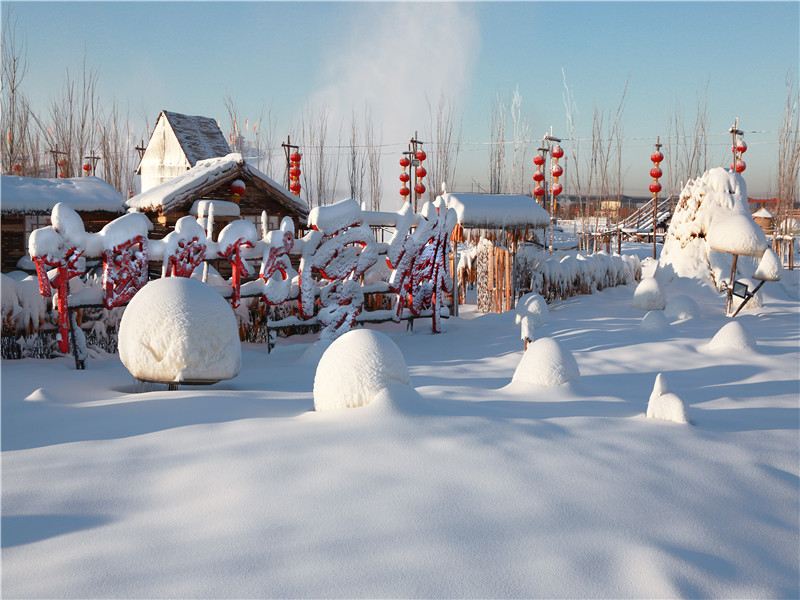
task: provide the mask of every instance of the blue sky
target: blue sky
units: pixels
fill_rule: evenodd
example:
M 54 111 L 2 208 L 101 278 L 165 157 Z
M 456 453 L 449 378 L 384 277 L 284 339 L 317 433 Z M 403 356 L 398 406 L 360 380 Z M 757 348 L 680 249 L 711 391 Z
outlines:
M 334 114 L 348 115 L 367 101 L 382 126 L 384 143 L 405 141 L 414 128 L 424 129 L 428 118 L 424 99 L 450 94 L 463 117 L 463 139 L 476 142 L 489 140 L 489 107 L 498 93 L 507 98 L 517 85 L 523 97 L 523 112 L 537 138 L 551 125 L 556 133 L 566 134 L 561 74 L 564 69 L 578 108 L 576 119 L 578 138 L 590 135 L 592 110 L 613 110 L 627 80 L 628 92 L 624 115 L 624 168 L 628 193 L 643 193 L 648 183 L 649 138 L 667 134 L 667 122 L 678 106 L 690 122 L 698 99 L 707 90 L 712 164 L 726 164 L 728 141 L 724 133 L 737 115 L 748 132 L 748 179 L 751 195 L 767 193 L 775 174 L 776 133 L 781 121 L 787 75 L 798 78 L 800 3 L 715 2 L 709 3 L 563 2 L 427 4 L 297 3 L 3 3 L 3 17 L 10 8 L 19 20 L 19 32 L 26 42 L 29 68 L 24 87 L 36 106 L 44 106 L 58 91 L 66 68 L 78 70 L 84 55 L 98 73 L 100 94 L 105 101 L 118 100 L 136 121 L 153 120 L 160 109 L 212 116 L 224 122 L 224 95 L 235 97 L 243 116 L 256 117 L 262 106 L 271 106 L 281 132 L 290 132 L 304 104 L 331 104 Z M 486 147 L 466 145 L 459 162 L 457 187 L 469 187 L 470 179 L 486 182 Z

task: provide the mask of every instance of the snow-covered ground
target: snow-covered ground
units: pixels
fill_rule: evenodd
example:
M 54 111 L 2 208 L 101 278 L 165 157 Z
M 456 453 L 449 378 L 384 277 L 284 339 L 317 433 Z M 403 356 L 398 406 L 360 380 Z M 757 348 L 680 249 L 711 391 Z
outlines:
M 363 408 L 313 412 L 315 365 L 310 336 L 281 340 L 270 356 L 263 346 L 244 346 L 240 376 L 214 385 L 167 392 L 164 386 L 136 384 L 115 356 L 89 362 L 87 371 L 75 371 L 71 359 L 4 361 L 2 365 L 2 583 L 6 597 L 706 597 L 799 597 L 800 483 L 799 415 L 800 313 L 797 271 L 763 287 L 763 306 L 736 318 L 758 343 L 753 351 L 712 351 L 705 345 L 725 323 L 722 298 L 680 282 L 663 290 L 667 297 L 690 294 L 699 304 L 699 316 L 653 329 L 639 327 L 644 311 L 632 307 L 634 284 L 551 304 L 548 322 L 535 330 L 535 337 L 552 336 L 576 357 L 581 377 L 560 387 L 544 388 L 510 380 L 523 354 L 514 314 L 478 315 L 465 306 L 443 335 L 430 335 L 427 321 L 408 333 L 402 324 L 376 326 L 401 348 L 414 386 Z M 686 406 L 687 425 L 645 418 L 647 404 L 658 372 Z

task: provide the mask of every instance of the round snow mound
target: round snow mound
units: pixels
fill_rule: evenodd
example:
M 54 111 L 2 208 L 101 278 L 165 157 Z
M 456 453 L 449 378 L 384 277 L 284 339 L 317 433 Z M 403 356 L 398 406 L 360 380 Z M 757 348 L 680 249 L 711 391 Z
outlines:
M 671 320 L 683 320 L 696 317 L 699 313 L 699 307 L 695 300 L 689 296 L 681 294 L 672 297 L 667 300 L 664 313 L 667 318 Z
M 171 383 L 194 382 L 209 383 L 235 377 L 240 370 L 241 350 L 237 322 L 232 309 L 225 299 L 211 287 L 193 279 L 185 278 L 161 278 L 148 283 L 135 295 L 123 313 L 119 330 L 119 354 L 122 362 L 134 378 L 145 381 Z
M 314 406 L 317 411 L 360 407 L 369 404 L 380 391 L 395 384 L 410 385 L 409 373 L 402 352 L 387 335 L 371 330 L 359 329 L 349 331 L 330 344 L 323 354 L 317 367 L 313 385 Z
M 652 310 L 647 312 L 640 322 L 640 327 L 645 330 L 652 331 L 659 331 L 668 327 L 669 323 L 663 311 L 656 310 Z
M 707 349 L 716 352 L 729 352 L 752 351 L 755 347 L 755 341 L 751 335 L 746 331 L 739 321 L 731 321 L 725 325 L 716 333 L 708 344 Z
M 512 382 L 521 382 L 549 387 L 554 387 L 573 380 L 580 376 L 578 366 L 572 354 L 561 346 L 555 339 L 546 337 L 537 340 L 529 345 L 516 369 L 512 378 Z
M 639 283 L 634 293 L 633 302 L 633 307 L 648 311 L 653 310 L 663 310 L 665 307 L 665 302 L 658 283 L 655 278 L 646 278 Z

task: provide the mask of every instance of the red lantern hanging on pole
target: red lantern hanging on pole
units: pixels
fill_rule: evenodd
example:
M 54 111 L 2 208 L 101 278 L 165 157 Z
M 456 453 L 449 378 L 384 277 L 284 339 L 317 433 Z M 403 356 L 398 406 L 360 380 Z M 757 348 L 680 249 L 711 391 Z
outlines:
M 556 224 L 558 203 L 557 198 L 563 191 L 563 187 L 560 181 L 560 177 L 563 176 L 564 170 L 559 161 L 564 155 L 564 151 L 560 144 L 561 139 L 548 135 L 544 137 L 547 142 L 554 142 L 554 146 L 550 147 L 551 162 L 550 211 L 551 219 L 549 253 L 553 255 L 554 249 L 554 236 Z
M 301 190 L 300 177 L 301 173 L 300 164 L 303 156 L 297 151 L 294 151 L 289 158 L 290 163 L 289 170 L 289 181 L 290 179 L 289 189 L 294 195 L 299 196 Z
M 400 158 L 399 163 L 402 170 L 399 176 L 402 185 L 399 191 L 402 198 L 407 198 L 410 194 L 410 190 L 407 184 L 410 180 L 410 174 L 408 173 L 408 169 L 411 164 L 411 160 L 405 155 Z
M 241 196 L 246 192 L 246 186 L 245 182 L 240 179 L 235 179 L 230 185 L 230 190 L 233 202 L 239 203 Z
M 746 168 L 746 164 L 742 157 L 742 156 L 747 150 L 747 145 L 743 138 L 744 132 L 738 128 L 738 116 L 735 120 L 734 124 L 729 130 L 732 136 L 732 144 L 731 148 L 733 157 L 733 160 L 730 166 L 730 170 L 740 174 L 744 172 Z
M 543 184 L 545 180 L 544 170 L 545 160 L 544 154 L 547 150 L 543 147 L 538 149 L 539 154 L 538 154 L 533 157 L 533 163 L 536 168 L 532 178 L 535 183 L 533 194 L 534 198 L 541 204 L 540 200 L 544 198 L 545 192 Z
M 659 180 L 663 174 L 660 165 L 664 158 L 663 153 L 659 150 L 662 146 L 659 136 L 655 145 L 656 150 L 650 156 L 653 166 L 650 170 L 649 174 L 652 179 L 649 189 L 652 195 L 653 208 L 652 213 L 653 258 L 657 259 L 656 233 L 657 227 L 658 195 L 662 188 Z

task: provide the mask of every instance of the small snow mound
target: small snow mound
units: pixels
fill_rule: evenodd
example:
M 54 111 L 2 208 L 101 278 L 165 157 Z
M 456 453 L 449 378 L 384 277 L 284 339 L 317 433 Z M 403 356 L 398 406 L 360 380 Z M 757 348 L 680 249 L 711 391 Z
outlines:
M 389 337 L 379 332 L 365 329 L 350 330 L 330 344 L 323 354 L 317 367 L 313 385 L 314 406 L 317 411 L 353 408 L 367 405 L 377 396 L 379 392 L 393 384 L 411 385 L 408 370 L 401 351 Z
M 648 331 L 659 331 L 668 327 L 669 323 L 662 310 L 651 310 L 645 314 L 640 323 L 641 328 Z
M 649 418 L 662 420 L 685 424 L 688 423 L 684 404 L 681 398 L 675 394 L 668 392 L 666 380 L 660 372 L 656 378 L 648 403 L 646 417 Z
M 655 278 L 644 278 L 638 285 L 634 293 L 633 302 L 633 307 L 648 311 L 657 310 L 663 310 L 665 306 L 664 298 L 658 283 Z
M 675 296 L 668 298 L 666 302 L 666 307 L 664 311 L 665 316 L 670 320 L 681 320 L 690 319 L 698 316 L 700 310 L 698 304 L 691 296 L 680 294 Z
M 781 279 L 783 268 L 780 260 L 775 252 L 771 248 L 767 248 L 763 255 L 753 276 L 754 279 L 765 281 L 777 281 Z
M 137 293 L 124 311 L 119 329 L 119 353 L 121 362 L 136 379 L 154 382 L 212 382 L 235 377 L 239 373 L 241 358 L 241 346 L 236 318 L 229 304 L 211 287 L 191 278 L 162 278 L 150 282 Z
M 512 378 L 512 382 L 521 382 L 549 387 L 557 386 L 572 381 L 580 376 L 579 368 L 572 354 L 561 346 L 554 338 L 541 338 L 529 345 L 516 369 Z
M 713 352 L 729 352 L 750 351 L 754 350 L 756 344 L 754 339 L 745 329 L 739 321 L 731 321 L 722 327 L 713 337 L 707 346 L 707 349 Z

